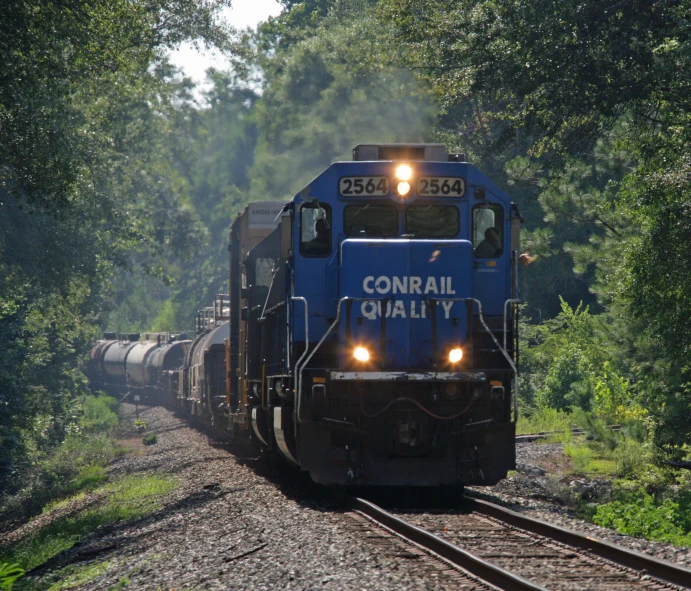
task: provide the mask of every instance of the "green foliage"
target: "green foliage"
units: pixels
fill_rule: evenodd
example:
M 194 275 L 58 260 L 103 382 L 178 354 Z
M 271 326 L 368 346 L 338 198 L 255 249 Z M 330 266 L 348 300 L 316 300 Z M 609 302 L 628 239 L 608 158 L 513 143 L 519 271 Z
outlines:
M 118 402 L 114 398 L 103 395 L 93 397 L 87 397 L 83 406 L 83 413 L 80 422 L 81 428 L 89 432 L 105 432 L 114 429 L 119 423 L 117 412 Z
M 691 9 L 689 1 L 656 4 L 637 2 L 626 7 L 569 0 L 559 3 L 518 0 L 501 3 L 471 0 L 442 4 L 429 0 L 382 0 L 377 7 L 382 19 L 391 23 L 402 61 L 417 69 L 431 85 L 444 108 L 440 123 L 452 138 L 462 128 L 464 144 L 485 161 L 503 164 L 520 204 L 531 194 L 539 203 L 549 231 L 531 226 L 529 240 L 539 257 L 521 285 L 533 317 L 553 316 L 548 304 L 558 292 L 573 306 L 576 280 L 593 295 L 579 298 L 589 303 L 598 298 L 591 310 L 601 314 L 607 336 L 600 355 L 593 358 L 579 345 L 561 348 L 552 365 L 533 365 L 534 376 L 523 378 L 531 403 L 539 391 L 542 402 L 564 407 L 589 401 L 602 413 L 618 420 L 629 415 L 632 399 L 651 413 L 657 446 L 670 456 L 678 456 L 680 445 L 691 442 L 686 418 L 691 410 L 691 396 L 688 358 L 691 336 L 687 320 L 691 313 L 691 245 L 688 212 L 691 203 L 689 155 L 691 95 L 684 91 L 691 67 L 691 36 L 686 17 Z
M 164 49 L 185 39 L 197 38 L 223 46 L 229 37 L 213 18 L 226 0 L 199 3 L 194 0 L 124 0 L 64 3 L 51 0 L 38 3 L 22 0 L 11 0 L 0 5 L 0 61 L 3 65 L 0 103 L 0 335 L 0 484 L 0 493 L 7 495 L 34 478 L 45 453 L 60 446 L 74 421 L 75 401 L 86 393 L 84 378 L 77 366 L 97 334 L 96 327 L 114 292 L 112 280 L 115 270 L 138 264 L 152 275 L 163 275 L 163 264 L 153 257 L 181 256 L 200 247 L 196 218 L 185 204 L 187 185 L 175 168 L 177 151 L 185 149 L 183 141 L 174 141 L 177 118 L 182 117 L 189 84 L 174 80 L 174 73 L 161 57 Z
M 378 21 L 366 2 L 342 3 L 310 32 L 310 36 L 286 48 L 259 55 L 258 60 L 264 71 L 266 88 L 257 106 L 258 141 L 255 160 L 250 172 L 251 191 L 256 197 L 290 198 L 333 160 L 349 159 L 353 145 L 366 142 L 419 141 L 427 138 L 435 109 L 425 87 L 408 72 L 389 64 L 393 54 L 382 33 L 382 23 Z
M 574 407 L 588 410 L 591 406 L 597 368 L 606 356 L 604 339 L 596 318 L 590 314 L 588 308 L 580 305 L 573 309 L 562 299 L 562 312 L 554 319 L 546 322 L 540 326 L 525 326 L 524 337 L 528 346 L 523 348 L 523 372 L 537 376 L 530 384 L 529 401 L 540 408 L 549 407 L 564 410 Z
M 12 589 L 14 582 L 23 576 L 25 571 L 17 564 L 11 564 L 4 562 L 0 562 L 0 589 L 8 591 Z
M 604 361 L 602 371 L 595 384 L 594 408 L 600 415 L 606 417 L 611 423 L 623 421 L 626 417 L 626 406 L 630 399 L 628 381 L 619 375 L 613 370 L 609 361 Z
M 622 533 L 685 546 L 691 546 L 691 498 L 688 493 L 680 495 L 677 500 L 667 498 L 659 502 L 642 488 L 637 487 L 632 489 L 619 491 L 617 499 L 598 507 L 593 518 L 594 523 L 610 528 Z

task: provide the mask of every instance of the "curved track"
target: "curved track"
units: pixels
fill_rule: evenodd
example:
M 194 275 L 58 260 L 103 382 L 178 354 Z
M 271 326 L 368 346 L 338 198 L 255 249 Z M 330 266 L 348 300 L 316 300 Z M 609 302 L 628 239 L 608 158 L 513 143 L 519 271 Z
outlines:
M 586 589 L 590 591 L 649 591 L 665 589 L 691 588 L 691 570 L 527 517 L 484 501 L 467 499 L 467 511 L 449 513 L 411 512 L 394 515 L 363 499 L 354 499 L 355 509 L 371 520 L 467 571 L 497 588 L 509 591 L 572 591 Z

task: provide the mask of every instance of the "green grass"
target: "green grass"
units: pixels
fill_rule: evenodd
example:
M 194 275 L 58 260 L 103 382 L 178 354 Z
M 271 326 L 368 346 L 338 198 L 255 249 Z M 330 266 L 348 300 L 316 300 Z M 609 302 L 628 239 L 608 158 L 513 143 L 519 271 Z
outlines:
M 103 502 L 97 507 L 88 509 L 78 514 L 58 518 L 32 536 L 21 540 L 4 555 L 0 555 L 0 562 L 17 563 L 27 571 L 45 563 L 58 553 L 71 547 L 91 534 L 100 526 L 106 524 L 133 520 L 159 509 L 157 499 L 178 487 L 178 481 L 171 477 L 149 476 L 127 476 L 115 482 L 107 484 L 96 491 L 105 497 Z
M 529 434 L 542 432 L 561 431 L 568 431 L 573 427 L 572 420 L 569 414 L 561 410 L 549 408 L 541 408 L 534 411 L 529 415 L 523 415 L 519 416 L 516 427 L 516 434 Z M 571 437 L 570 432 L 567 437 Z
M 82 467 L 74 480 L 73 485 L 74 489 L 80 491 L 92 490 L 105 481 L 107 477 L 104 466 L 94 465 Z
M 590 473 L 597 475 L 603 475 L 612 476 L 617 474 L 617 466 L 616 461 L 610 459 L 604 458 L 594 458 L 590 463 L 589 467 Z
M 86 492 L 81 492 L 61 500 L 53 501 L 49 503 L 43 508 L 42 513 L 46 514 L 54 512 L 62 509 L 66 507 L 73 502 L 82 500 L 86 498 Z
M 62 570 L 60 574 L 62 579 L 50 586 L 46 591 L 62 591 L 74 588 L 87 583 L 100 576 L 106 572 L 109 564 L 107 561 L 81 566 L 69 566 Z
M 597 451 L 586 445 L 580 444 L 567 444 L 564 449 L 564 453 L 573 460 L 573 469 L 576 474 L 589 475 L 616 475 L 617 471 L 617 462 L 606 454 Z

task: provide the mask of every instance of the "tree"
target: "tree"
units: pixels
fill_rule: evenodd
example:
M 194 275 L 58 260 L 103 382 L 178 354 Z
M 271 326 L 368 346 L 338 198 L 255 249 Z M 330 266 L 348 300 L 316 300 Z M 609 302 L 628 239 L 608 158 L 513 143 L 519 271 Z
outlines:
M 96 335 L 95 327 L 108 295 L 109 281 L 115 269 L 126 267 L 136 253 L 181 253 L 195 246 L 194 218 L 184 204 L 185 186 L 171 165 L 172 150 L 163 150 L 171 124 L 171 89 L 170 71 L 161 55 L 161 49 L 198 36 L 211 43 L 225 43 L 228 34 L 214 23 L 214 16 L 225 0 L 109 0 L 48 0 L 44 2 L 9 0 L 0 6 L 0 269 L 0 404 L 4 407 L 0 422 L 0 491 L 10 488 L 37 456 L 62 441 L 74 398 L 85 391 L 85 381 L 77 362 Z

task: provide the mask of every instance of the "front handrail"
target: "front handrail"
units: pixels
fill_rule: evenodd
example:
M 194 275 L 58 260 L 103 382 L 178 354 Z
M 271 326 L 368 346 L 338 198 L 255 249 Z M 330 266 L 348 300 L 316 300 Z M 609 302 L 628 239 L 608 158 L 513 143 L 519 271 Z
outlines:
M 346 296 L 338 300 L 335 319 L 312 351 L 305 357 L 309 348 L 306 331 L 306 341 L 305 350 L 296 363 L 295 370 L 296 400 L 296 414 L 295 418 L 296 424 L 301 422 L 302 390 L 302 378 L 304 369 L 340 321 L 341 309 L 343 302 L 350 301 L 382 301 L 387 298 L 373 298 L 369 297 L 357 298 Z M 448 301 L 455 302 L 472 302 L 478 305 L 478 317 L 484 329 L 490 336 L 499 350 L 508 362 L 513 372 L 514 378 L 514 419 L 517 420 L 518 414 L 518 390 L 517 369 L 511 357 L 506 350 L 499 342 L 486 323 L 482 311 L 482 304 L 480 300 L 473 298 L 437 298 L 428 300 L 434 302 Z M 291 298 L 303 300 L 307 306 L 306 298 Z M 308 322 L 306 307 L 306 324 Z M 505 311 L 507 304 L 510 300 L 505 303 Z M 506 339 L 506 326 L 504 337 Z
M 508 305 L 520 303 L 521 299 L 511 298 L 506 301 L 504 305 L 503 341 L 505 351 L 507 347 L 507 319 Z M 518 374 L 517 369 L 514 364 L 514 420 L 517 420 L 518 416 Z M 517 353 L 514 349 L 514 355 Z
M 308 348 L 308 343 L 306 343 L 306 348 L 299 360 L 296 363 L 296 424 L 301 421 L 302 389 L 302 380 L 303 370 L 333 330 L 338 324 L 340 320 L 341 306 L 345 301 L 370 301 L 374 302 L 383 301 L 387 298 L 373 298 L 369 297 L 357 298 L 346 296 L 339 299 L 337 306 L 336 315 L 335 319 L 321 339 L 300 366 L 300 361 L 304 358 Z M 383 316 L 386 315 L 384 310 Z
M 435 298 L 428 300 L 436 303 L 445 301 L 452 302 L 460 302 L 464 303 L 469 301 L 477 304 L 478 308 L 478 317 L 484 329 L 490 336 L 499 350 L 508 362 L 513 372 L 514 376 L 514 420 L 517 420 L 518 414 L 518 388 L 517 369 L 511 357 L 506 350 L 505 345 L 503 348 L 486 323 L 482 311 L 482 305 L 480 300 L 473 298 Z M 504 327 L 504 343 L 506 339 L 506 324 Z

